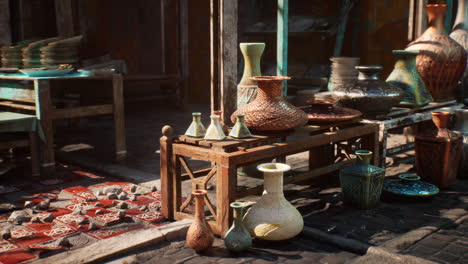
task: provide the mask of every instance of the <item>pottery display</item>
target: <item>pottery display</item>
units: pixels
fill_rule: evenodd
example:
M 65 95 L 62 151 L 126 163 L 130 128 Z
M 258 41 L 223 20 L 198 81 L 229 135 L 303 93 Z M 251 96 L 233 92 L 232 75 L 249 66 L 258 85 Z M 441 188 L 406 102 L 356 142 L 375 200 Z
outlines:
M 244 116 L 244 114 L 237 114 L 237 120 L 235 124 L 231 130 L 229 134 L 230 137 L 241 139 L 244 138 L 248 138 L 252 136 L 248 128 L 245 123 Z
M 412 107 L 425 105 L 433 101 L 433 99 L 426 87 L 423 80 L 417 71 L 416 66 L 416 58 L 419 53 L 419 51 L 394 50 L 393 53 L 397 60 L 393 70 L 387 79 L 386 82 L 405 91 L 404 99 L 399 103 L 405 106 L 412 106 Z
M 332 63 L 331 68 L 330 80 L 329 78 L 328 89 L 329 91 L 333 91 L 337 87 L 352 87 L 357 80 L 358 75 L 358 71 L 355 67 L 359 65 L 360 58 L 350 57 L 333 57 L 329 59 Z
M 464 47 L 465 51 L 468 51 L 468 0 L 458 0 L 458 6 L 456 18 L 453 27 L 450 37 L 462 46 Z M 468 67 L 464 69 L 466 75 L 468 72 Z
M 357 156 L 358 160 L 356 164 L 352 166 L 344 168 L 340 170 L 340 180 L 344 201 L 347 204 L 362 209 L 369 209 L 375 207 L 379 204 L 385 175 L 385 169 L 371 165 L 369 164 L 373 154 L 371 151 L 363 150 L 356 150 L 355 153 Z
M 257 94 L 257 83 L 250 78 L 256 76 L 261 76 L 260 62 L 263 52 L 265 48 L 265 43 L 240 43 L 240 49 L 243 55 L 244 61 L 244 70 L 242 78 L 237 87 L 237 107 L 238 109 L 242 107 L 246 104 L 254 100 Z
M 211 115 L 210 118 L 211 118 L 211 122 L 208 128 L 204 137 L 205 140 L 222 140 L 226 138 L 226 136 L 223 130 L 222 124 L 221 124 L 219 115 Z
M 444 15 L 449 7 L 444 4 L 429 4 L 425 6 L 428 14 L 429 21 L 427 30 L 417 39 L 409 44 L 406 50 L 417 51 L 421 51 L 417 58 L 417 69 L 419 73 L 435 101 L 446 101 L 454 98 L 454 92 L 457 85 L 464 73 L 467 61 L 467 55 L 465 49 L 458 43 L 448 36 L 445 30 L 444 23 Z
M 283 173 L 290 170 L 290 165 L 279 163 L 266 163 L 258 165 L 257 169 L 264 173 L 264 191 L 261 199 L 248 210 L 244 218 L 244 223 L 253 237 L 264 240 L 285 240 L 296 236 L 302 231 L 304 224 L 302 216 L 296 208 L 285 199 L 283 192 Z
M 201 121 L 201 113 L 199 112 L 195 112 L 193 113 L 192 114 L 192 122 L 187 130 L 186 129 L 185 135 L 192 137 L 200 138 L 205 136 L 206 132 L 206 130 L 204 126 Z
M 384 115 L 390 111 L 392 107 L 398 105 L 404 97 L 404 91 L 397 87 L 387 83 L 379 79 L 378 74 L 382 70 L 382 66 L 373 65 L 369 66 L 356 66 L 356 68 L 359 72 L 358 80 L 354 86 L 350 87 L 337 87 L 333 92 L 333 96 L 340 106 L 346 107 L 358 110 L 368 117 Z
M 293 129 L 297 127 L 305 125 L 308 121 L 306 113 L 293 105 L 286 101 L 282 94 L 282 82 L 291 78 L 289 77 L 273 76 L 251 77 L 251 80 L 257 81 L 258 89 L 256 99 L 240 108 L 231 115 L 231 120 L 234 124 L 237 119 L 237 114 L 245 114 L 245 123 L 251 131 L 279 131 Z
M 336 123 L 350 120 L 358 118 L 362 116 L 361 112 L 353 109 L 336 106 L 336 102 L 331 100 L 313 100 L 308 102 L 309 106 L 299 107 L 307 113 L 309 122 L 312 123 L 323 124 L 332 123 Z
M 189 228 L 187 232 L 186 238 L 187 246 L 197 251 L 202 251 L 207 249 L 211 247 L 214 241 L 214 236 L 212 231 L 209 225 L 206 221 L 204 211 L 204 200 L 207 194 L 207 190 L 196 190 L 191 193 L 195 198 L 195 215 L 192 223 Z
M 463 145 L 463 137 L 460 133 L 452 131 L 448 129 L 448 121 L 452 113 L 448 112 L 437 111 L 432 113 L 433 121 L 438 130 L 427 130 L 415 137 L 415 153 L 417 174 L 425 181 L 431 182 L 441 188 L 445 188 L 455 181 L 460 163 Z
M 420 181 L 420 177 L 416 175 L 410 174 L 399 174 L 399 180 L 391 180 L 385 181 L 383 188 L 383 192 L 387 194 L 404 198 L 429 198 L 439 193 L 439 188 L 432 184 L 426 182 Z
M 455 111 L 454 109 L 455 119 L 455 125 L 453 130 L 459 132 L 463 134 L 463 148 L 460 166 L 458 176 L 458 178 L 464 179 L 468 179 L 468 109 L 456 109 Z
M 247 250 L 252 244 L 252 239 L 250 234 L 243 222 L 243 216 L 244 216 L 243 212 L 245 207 L 246 207 L 244 203 L 238 202 L 234 202 L 229 205 L 234 211 L 233 217 L 233 221 L 232 225 L 225 235 L 224 240 L 225 245 L 228 250 L 236 252 L 241 252 Z

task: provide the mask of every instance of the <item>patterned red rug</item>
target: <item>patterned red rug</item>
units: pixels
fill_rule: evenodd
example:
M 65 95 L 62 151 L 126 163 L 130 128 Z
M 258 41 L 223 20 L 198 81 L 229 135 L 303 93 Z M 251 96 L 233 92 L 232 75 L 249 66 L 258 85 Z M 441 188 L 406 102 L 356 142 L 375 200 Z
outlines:
M 1 232 L 0 243 L 0 263 L 8 264 L 25 262 L 49 256 L 65 250 L 70 250 L 88 245 L 94 242 L 123 234 L 132 230 L 143 229 L 162 225 L 168 222 L 160 215 L 160 192 L 127 182 L 121 182 L 115 179 L 84 171 L 78 168 L 64 165 L 60 165 L 57 172 L 58 178 L 44 181 L 13 183 L 6 185 L 0 185 L 0 228 Z M 12 223 L 11 213 L 22 211 L 26 214 L 26 218 L 20 223 Z

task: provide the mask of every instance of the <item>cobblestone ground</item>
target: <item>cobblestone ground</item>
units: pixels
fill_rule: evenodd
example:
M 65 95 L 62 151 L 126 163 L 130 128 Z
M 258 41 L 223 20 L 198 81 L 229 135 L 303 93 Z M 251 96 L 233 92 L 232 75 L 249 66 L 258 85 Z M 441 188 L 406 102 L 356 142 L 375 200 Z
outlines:
M 435 233 L 430 235 L 409 248 L 402 253 L 410 255 L 434 261 L 438 263 L 464 264 L 468 264 L 468 219 L 464 223 L 453 229 L 443 229 Z
M 228 264 L 261 264 L 274 263 L 293 264 L 305 263 L 309 264 L 318 263 L 339 264 L 344 263 L 356 257 L 358 255 L 344 251 L 328 245 L 299 237 L 288 241 L 279 243 L 264 243 L 256 241 L 252 249 L 244 253 L 231 253 L 225 248 L 222 240 L 216 239 L 213 248 L 201 254 L 196 253 L 195 251 L 185 246 L 185 241 L 179 241 L 148 248 L 125 257 L 112 261 L 111 263 L 130 264 L 143 263 L 174 264 L 207 264 L 211 263 Z

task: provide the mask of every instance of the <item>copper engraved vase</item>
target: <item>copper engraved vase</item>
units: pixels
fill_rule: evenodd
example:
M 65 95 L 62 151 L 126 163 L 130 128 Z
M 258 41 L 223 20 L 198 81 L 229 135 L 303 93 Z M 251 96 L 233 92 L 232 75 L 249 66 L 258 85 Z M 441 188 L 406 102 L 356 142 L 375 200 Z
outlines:
M 435 131 L 428 131 L 415 137 L 415 153 L 417 174 L 422 177 L 423 180 L 431 182 L 441 188 L 445 188 L 455 181 L 459 168 L 463 144 L 463 137 L 461 133 L 448 130 L 448 123 L 451 113 L 449 112 L 436 111 L 432 113 L 433 121 L 437 128 Z
M 454 91 L 459 80 L 463 76 L 467 61 L 467 55 L 465 49 L 453 39 L 449 37 L 444 27 L 444 15 L 449 7 L 444 4 L 429 4 L 425 6 L 429 19 L 428 29 L 416 40 L 409 44 L 406 50 L 417 51 L 421 51 L 417 58 L 417 69 L 422 78 L 435 101 L 446 101 L 454 98 Z
M 282 94 L 282 81 L 291 79 L 290 77 L 272 76 L 264 76 L 260 77 L 252 77 L 251 80 L 257 81 L 258 87 L 257 97 L 251 102 L 240 108 L 231 115 L 231 120 L 234 124 L 237 119 L 237 114 L 244 114 L 245 123 L 250 130 L 257 131 L 277 131 L 293 129 L 306 124 L 308 120 L 307 115 L 305 112 L 286 101 Z
M 195 198 L 196 203 L 195 212 L 195 216 L 192 223 L 187 232 L 186 239 L 188 247 L 192 248 L 197 251 L 202 251 L 207 249 L 211 247 L 214 241 L 214 236 L 212 231 L 209 225 L 206 221 L 204 213 L 204 200 L 207 194 L 207 190 L 197 190 L 192 192 L 192 194 Z

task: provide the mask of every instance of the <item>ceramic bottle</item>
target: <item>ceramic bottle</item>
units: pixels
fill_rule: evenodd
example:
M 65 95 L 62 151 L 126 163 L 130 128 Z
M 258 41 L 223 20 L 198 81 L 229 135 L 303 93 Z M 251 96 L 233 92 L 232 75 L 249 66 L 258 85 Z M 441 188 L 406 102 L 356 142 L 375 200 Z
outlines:
M 405 91 L 404 99 L 399 103 L 402 105 L 414 107 L 426 105 L 434 100 L 426 87 L 416 68 L 416 58 L 419 53 L 419 51 L 394 50 L 393 53 L 397 60 L 393 70 L 387 79 L 386 82 Z
M 448 124 L 451 113 L 442 111 L 431 112 L 433 121 L 437 128 L 436 130 L 427 130 L 415 137 L 415 153 L 417 174 L 422 177 L 423 180 L 428 181 L 436 185 L 440 188 L 446 188 L 455 181 L 460 163 L 463 145 L 463 137 L 460 133 L 452 131 L 448 129 Z
M 357 156 L 357 163 L 354 165 L 340 170 L 340 180 L 344 201 L 347 204 L 362 209 L 369 209 L 375 207 L 379 204 L 383 186 L 385 174 L 385 169 L 371 165 L 370 162 L 373 154 L 371 151 L 363 150 L 356 150 L 355 153 Z
M 248 128 L 245 123 L 244 116 L 246 115 L 242 114 L 237 114 L 237 120 L 235 124 L 231 130 L 229 134 L 230 137 L 241 139 L 244 138 L 248 138 L 252 136 Z
M 261 76 L 260 62 L 263 52 L 265 48 L 265 43 L 240 43 L 240 49 L 243 55 L 244 59 L 244 70 L 242 78 L 240 82 L 237 87 L 237 107 L 238 109 L 255 99 L 257 92 L 257 85 L 255 81 L 250 79 L 250 77 L 257 76 Z
M 207 194 L 207 190 L 197 190 L 192 192 L 192 194 L 195 198 L 195 216 L 192 223 L 189 228 L 187 232 L 186 238 L 187 246 L 197 251 L 202 251 L 207 249 L 211 247 L 214 241 L 214 236 L 212 231 L 210 227 L 205 218 L 204 209 L 204 200 Z
M 252 244 L 252 239 L 250 234 L 243 222 L 243 218 L 244 214 L 243 213 L 245 206 L 245 204 L 240 202 L 234 202 L 229 205 L 233 208 L 234 212 L 234 219 L 232 225 L 225 235 L 224 240 L 225 245 L 227 249 L 231 251 L 238 252 L 244 251 L 249 248 Z
M 185 135 L 192 137 L 200 138 L 205 136 L 206 130 L 204 126 L 201 121 L 201 113 L 197 112 L 193 112 L 195 113 L 192 113 L 193 118 L 192 122 L 187 130 L 186 129 Z
M 279 163 L 265 163 L 258 165 L 257 169 L 264 173 L 264 191 L 261 199 L 248 210 L 244 218 L 244 222 L 252 236 L 262 240 L 271 240 L 273 241 L 289 239 L 296 236 L 302 231 L 304 224 L 302 216 L 296 208 L 285 199 L 283 192 L 283 173 L 290 170 L 290 165 Z
M 211 118 L 211 122 L 206 132 L 204 139 L 209 140 L 222 140 L 226 137 L 223 130 L 222 125 L 220 121 L 220 116 L 218 115 L 211 115 L 210 118 Z
M 458 43 L 448 36 L 444 24 L 444 16 L 448 8 L 446 4 L 427 4 L 426 9 L 429 20 L 428 27 L 426 31 L 417 39 L 409 44 L 406 50 L 417 51 L 421 53 L 416 57 L 418 74 L 419 73 L 435 101 L 439 102 L 453 99 L 456 86 L 464 73 L 467 61 L 467 55 L 465 49 Z

